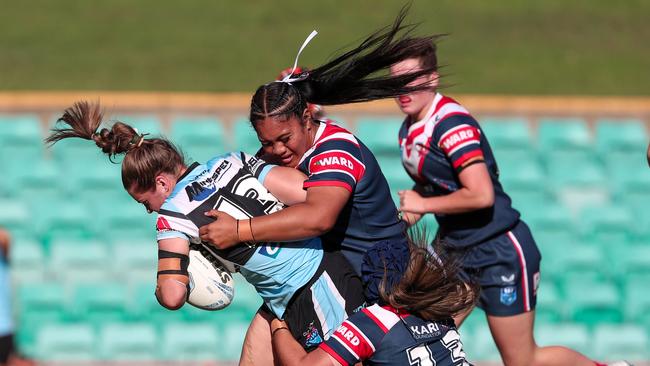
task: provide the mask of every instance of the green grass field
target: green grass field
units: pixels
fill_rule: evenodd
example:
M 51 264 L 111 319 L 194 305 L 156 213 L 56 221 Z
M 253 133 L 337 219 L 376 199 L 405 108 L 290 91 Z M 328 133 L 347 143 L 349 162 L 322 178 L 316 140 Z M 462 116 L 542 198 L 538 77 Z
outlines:
M 172 91 L 252 91 L 275 76 L 279 70 L 290 65 L 302 40 L 314 28 L 321 32 L 306 51 L 301 63 L 308 66 L 320 64 L 334 52 L 393 20 L 403 2 L 390 0 L 252 1 L 82 0 L 0 0 L 0 90 L 149 90 Z M 439 59 L 445 65 L 446 82 L 455 93 L 526 94 L 650 95 L 649 0 L 612 1 L 598 0 L 491 1 L 481 0 L 416 0 L 408 20 L 422 23 L 419 33 L 451 33 L 440 45 Z

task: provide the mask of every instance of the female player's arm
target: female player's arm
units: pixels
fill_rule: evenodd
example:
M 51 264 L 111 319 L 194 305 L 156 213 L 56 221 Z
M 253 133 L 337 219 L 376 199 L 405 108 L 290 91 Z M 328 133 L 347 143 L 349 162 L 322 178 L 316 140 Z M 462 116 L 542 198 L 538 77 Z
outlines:
M 350 198 L 351 192 L 342 187 L 332 186 L 315 186 L 307 189 L 305 201 L 269 215 L 255 217 L 252 223 L 239 223 L 226 213 L 213 210 L 209 211 L 206 215 L 216 218 L 215 222 L 201 227 L 199 232 L 201 240 L 209 242 L 221 249 L 230 247 L 242 241 L 283 241 L 298 240 L 322 235 L 332 229 L 340 213 Z M 249 225 L 250 234 L 251 238 L 239 238 L 237 230 L 237 225 Z
M 490 207 L 494 204 L 494 188 L 485 162 L 468 161 L 465 168 L 458 175 L 461 184 L 461 188 L 450 194 L 442 196 L 430 197 L 425 198 L 413 190 L 399 191 L 400 201 L 400 210 L 420 214 L 428 213 L 443 214 L 455 214 L 468 212 Z
M 272 340 L 273 348 L 281 364 L 287 366 L 299 366 L 303 365 L 316 366 L 339 366 L 342 365 L 326 352 L 318 348 L 308 354 L 293 337 L 290 331 L 286 327 L 286 323 L 275 319 L 271 322 L 271 329 L 273 333 Z
M 263 184 L 270 192 L 282 202 L 288 205 L 292 205 L 306 201 L 307 193 L 303 188 L 303 184 L 307 177 L 304 173 L 296 169 L 287 167 L 275 166 L 267 173 L 264 179 Z
M 179 238 L 170 238 L 158 240 L 159 254 L 157 283 L 155 295 L 161 305 L 171 310 L 179 309 L 185 303 L 187 296 L 187 287 L 189 282 L 189 278 L 187 272 L 187 267 L 189 263 L 189 241 Z

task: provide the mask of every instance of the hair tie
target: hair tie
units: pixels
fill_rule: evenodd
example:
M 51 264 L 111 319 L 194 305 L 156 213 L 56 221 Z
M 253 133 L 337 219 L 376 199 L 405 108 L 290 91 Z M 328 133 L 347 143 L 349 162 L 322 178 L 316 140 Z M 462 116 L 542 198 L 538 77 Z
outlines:
M 296 56 L 293 66 L 291 70 L 285 77 L 280 80 L 276 80 L 275 82 L 280 82 L 287 83 L 291 84 L 292 82 L 299 81 L 306 79 L 309 73 L 308 72 L 302 73 L 297 77 L 291 77 L 297 68 L 299 58 L 302 52 L 310 42 L 318 33 L 316 30 L 313 30 L 307 37 L 300 48 Z
M 136 134 L 134 135 L 129 143 L 132 147 L 133 148 L 139 148 L 142 144 L 144 142 L 145 138 L 146 135 L 150 135 L 148 133 L 139 135 L 137 129 L 133 129 L 136 131 Z

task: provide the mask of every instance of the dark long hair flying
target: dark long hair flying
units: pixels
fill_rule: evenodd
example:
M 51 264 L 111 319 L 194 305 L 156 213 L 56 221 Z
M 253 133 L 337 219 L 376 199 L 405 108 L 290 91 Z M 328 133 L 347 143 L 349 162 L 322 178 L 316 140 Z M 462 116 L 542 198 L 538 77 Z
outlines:
M 409 235 L 410 259 L 408 265 L 400 279 L 385 276 L 379 287 L 380 302 L 427 320 L 436 321 L 444 321 L 470 309 L 475 305 L 481 288 L 476 283 L 463 281 L 458 274 L 462 257 L 450 251 L 446 251 L 443 244 L 437 245 L 436 254 L 427 250 L 425 236 L 421 232 Z
M 184 159 L 182 153 L 168 140 L 160 138 L 145 138 L 145 134 L 140 134 L 134 127 L 122 122 L 116 122 L 109 128 L 99 128 L 103 120 L 103 113 L 99 103 L 90 103 L 86 101 L 80 101 L 65 110 L 63 115 L 57 120 L 57 125 L 61 123 L 68 126 L 54 128 L 50 136 L 45 139 L 46 143 L 52 145 L 65 138 L 80 138 L 94 141 L 99 148 L 112 159 L 118 155 L 126 154 L 122 163 L 122 180 L 125 190 L 134 189 L 141 191 L 147 191 L 155 187 L 155 177 L 161 173 L 177 174 L 184 165 Z
M 421 76 L 430 75 L 437 67 L 424 67 L 420 70 L 398 76 L 378 75 L 377 73 L 400 61 L 410 58 L 420 53 L 422 49 L 430 48 L 438 35 L 423 37 L 409 37 L 416 26 L 402 24 L 409 7 L 404 7 L 391 27 L 386 27 L 370 35 L 355 48 L 308 72 L 304 72 L 293 82 L 272 82 L 259 87 L 253 97 L 251 103 L 250 120 L 253 124 L 259 120 L 270 117 L 286 119 L 293 115 L 301 117 L 308 103 L 323 105 L 332 105 L 363 102 L 392 97 L 430 88 L 427 83 L 408 86 Z

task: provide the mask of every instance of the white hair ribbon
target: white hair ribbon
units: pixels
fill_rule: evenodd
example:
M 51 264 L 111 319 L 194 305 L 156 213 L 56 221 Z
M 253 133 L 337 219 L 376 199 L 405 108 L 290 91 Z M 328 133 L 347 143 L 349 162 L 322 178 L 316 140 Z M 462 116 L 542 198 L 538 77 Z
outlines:
M 307 37 L 300 48 L 296 56 L 291 72 L 285 76 L 282 80 L 279 81 L 289 83 L 300 80 L 302 79 L 300 77 L 292 78 L 293 72 L 296 70 L 298 63 L 299 58 L 302 52 L 309 43 L 318 33 L 316 30 L 313 30 Z

